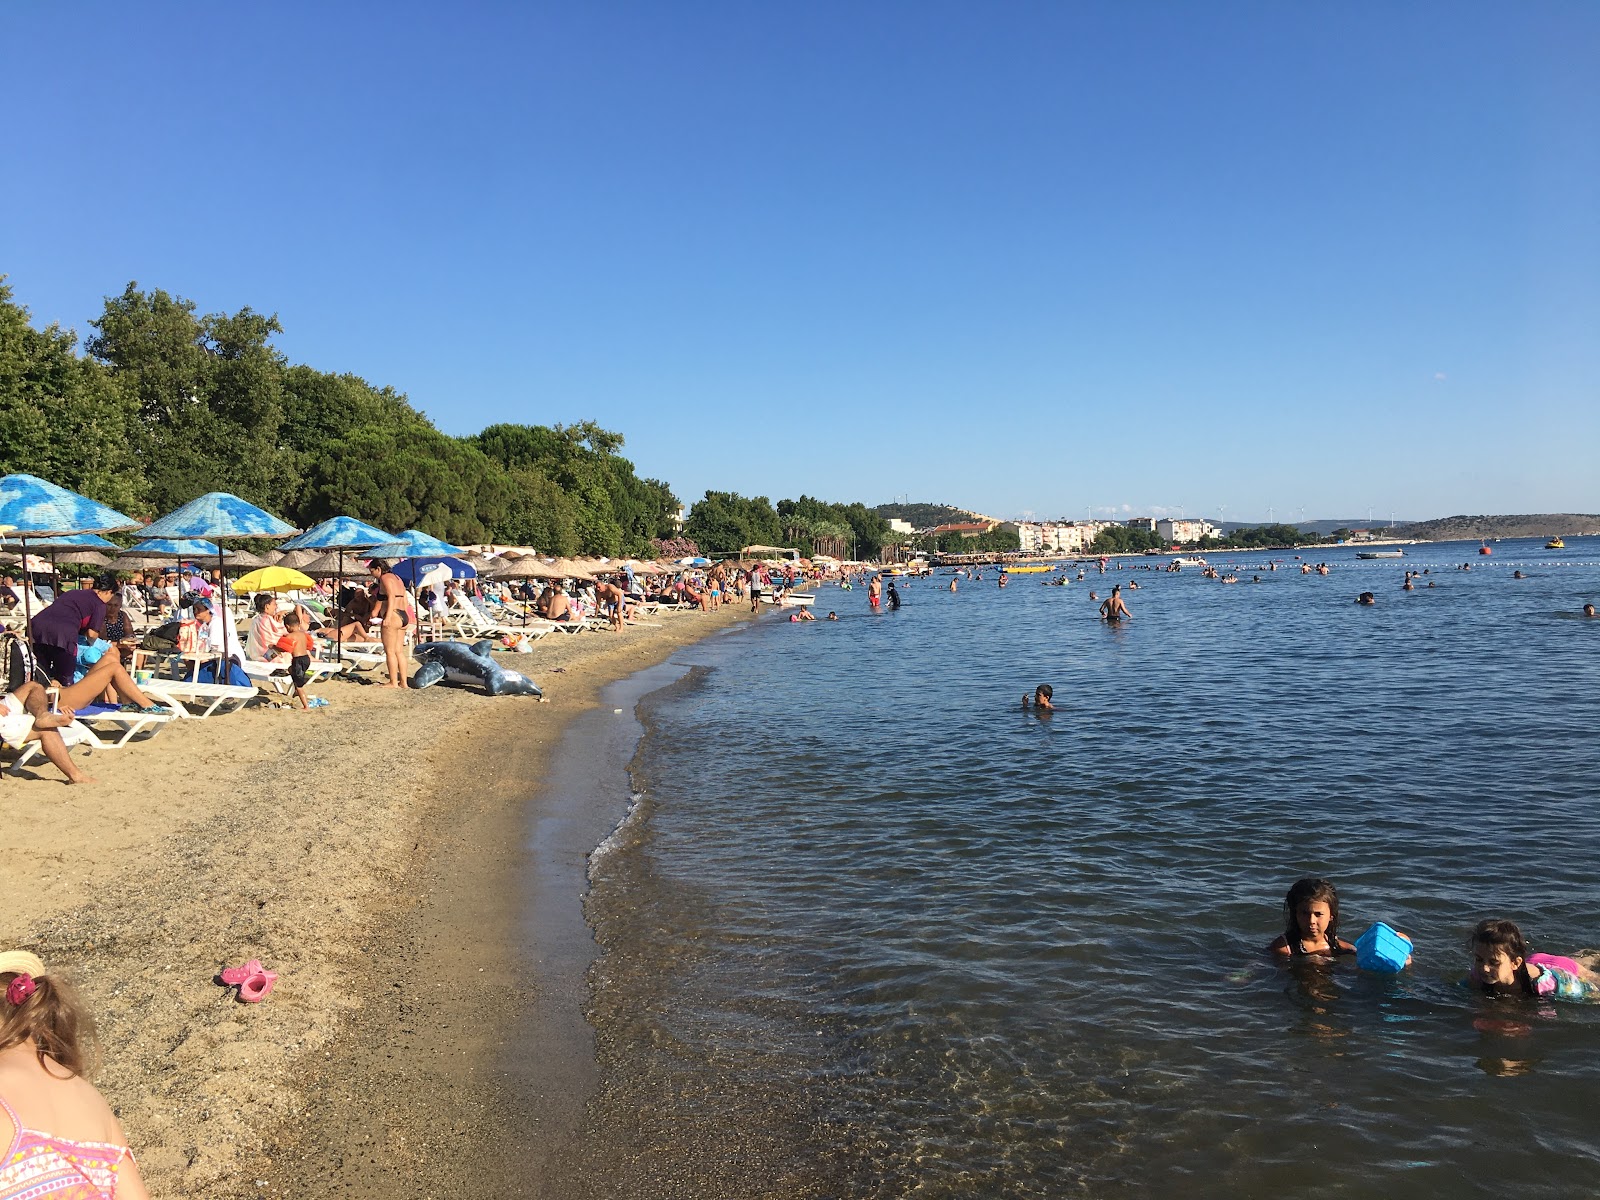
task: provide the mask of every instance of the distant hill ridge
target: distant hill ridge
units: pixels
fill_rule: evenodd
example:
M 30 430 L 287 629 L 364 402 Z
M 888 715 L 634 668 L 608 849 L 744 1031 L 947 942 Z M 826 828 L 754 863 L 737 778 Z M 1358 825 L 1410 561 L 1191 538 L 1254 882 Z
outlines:
M 1470 539 L 1572 536 L 1600 532 L 1600 515 L 1590 514 L 1561 513 L 1557 514 L 1490 515 L 1459 515 L 1432 520 L 1397 525 L 1393 531 L 1383 530 L 1384 534 L 1395 538 L 1440 541 Z
M 925 529 L 944 524 L 979 520 L 986 521 L 993 519 L 973 511 L 948 505 L 928 503 L 892 503 L 876 506 L 872 511 L 886 519 L 897 518 L 908 522 L 916 529 Z

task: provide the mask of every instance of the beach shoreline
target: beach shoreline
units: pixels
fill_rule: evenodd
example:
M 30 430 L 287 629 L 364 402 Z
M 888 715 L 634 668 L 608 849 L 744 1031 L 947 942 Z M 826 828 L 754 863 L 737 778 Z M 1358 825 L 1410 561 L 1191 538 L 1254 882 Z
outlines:
M 540 1143 L 551 1119 L 575 1120 L 593 1047 L 511 1037 L 556 1001 L 519 949 L 526 822 L 541 810 L 540 778 L 570 722 L 593 708 L 602 690 L 749 616 L 737 605 L 709 614 L 672 614 L 654 628 L 549 639 L 510 661 L 544 686 L 549 704 L 440 687 L 415 695 L 336 683 L 320 689 L 333 704 L 312 714 L 261 710 L 170 724 L 152 744 L 89 758 L 96 787 L 66 788 L 49 765 L 0 782 L 8 868 L 0 882 L 1 941 L 34 951 L 75 980 L 99 1026 L 102 1065 L 94 1079 L 121 1119 L 154 1194 L 202 1197 L 315 1193 L 374 1194 L 444 1195 L 467 1179 L 487 1192 L 498 1169 L 526 1184 L 528 1170 L 506 1148 Z M 280 973 L 276 990 L 261 1006 L 243 1006 L 213 980 L 217 970 L 254 957 Z M 581 923 L 581 890 L 566 905 Z

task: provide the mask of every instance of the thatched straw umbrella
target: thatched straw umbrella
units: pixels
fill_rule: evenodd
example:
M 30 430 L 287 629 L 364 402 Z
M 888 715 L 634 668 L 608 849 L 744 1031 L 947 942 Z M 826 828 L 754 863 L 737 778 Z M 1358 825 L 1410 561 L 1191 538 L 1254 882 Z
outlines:
M 560 572 L 563 579 L 573 579 L 581 581 L 593 581 L 594 577 L 582 564 L 575 560 L 566 558 L 560 558 L 554 564 L 554 569 Z

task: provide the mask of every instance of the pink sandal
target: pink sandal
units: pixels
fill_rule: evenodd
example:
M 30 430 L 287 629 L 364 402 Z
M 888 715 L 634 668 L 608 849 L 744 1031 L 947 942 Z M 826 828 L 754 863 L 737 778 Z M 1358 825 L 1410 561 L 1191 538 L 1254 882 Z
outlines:
M 260 961 L 252 959 L 241 966 L 225 969 L 217 976 L 223 985 L 238 987 L 238 999 L 244 1003 L 258 1003 L 270 993 L 277 979 L 277 973 L 264 968 Z

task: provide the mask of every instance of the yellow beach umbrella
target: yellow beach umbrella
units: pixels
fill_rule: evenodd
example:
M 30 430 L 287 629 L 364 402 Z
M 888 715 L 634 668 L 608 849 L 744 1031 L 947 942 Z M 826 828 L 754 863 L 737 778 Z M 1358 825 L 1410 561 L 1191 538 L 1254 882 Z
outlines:
M 280 566 L 267 566 L 248 573 L 234 583 L 235 592 L 283 592 L 310 589 L 316 587 L 313 580 L 297 570 Z

